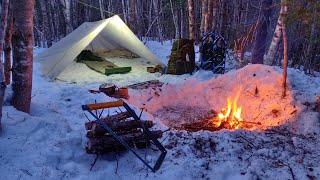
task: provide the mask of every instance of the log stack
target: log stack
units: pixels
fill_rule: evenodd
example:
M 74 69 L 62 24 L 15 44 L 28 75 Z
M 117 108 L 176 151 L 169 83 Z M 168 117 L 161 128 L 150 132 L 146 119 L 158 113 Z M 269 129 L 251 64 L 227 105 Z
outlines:
M 152 121 L 133 120 L 129 118 L 131 116 L 129 112 L 123 112 L 100 119 L 108 126 L 123 140 L 131 147 L 140 148 L 145 148 L 149 146 L 150 142 L 149 137 L 161 138 L 162 136 L 162 131 L 152 131 L 148 138 L 143 131 L 143 127 L 150 128 L 154 125 Z M 120 144 L 103 128 L 95 121 L 91 121 L 84 124 L 87 131 L 87 135 L 88 141 L 86 148 L 87 153 L 92 154 L 102 154 L 110 152 L 117 152 L 122 151 L 127 149 L 124 146 Z

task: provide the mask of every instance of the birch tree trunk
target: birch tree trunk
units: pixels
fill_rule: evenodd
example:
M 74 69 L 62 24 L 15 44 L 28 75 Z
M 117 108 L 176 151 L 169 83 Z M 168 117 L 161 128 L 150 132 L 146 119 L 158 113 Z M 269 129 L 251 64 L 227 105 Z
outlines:
M 272 0 L 262 0 L 260 9 L 260 13 L 257 26 L 256 28 L 254 45 L 253 46 L 251 63 L 254 64 L 263 64 L 263 59 L 265 52 L 266 48 L 266 44 L 268 32 L 268 28 L 270 23 L 271 12 Z
M 11 67 L 12 69 L 11 58 L 12 42 L 13 24 L 12 9 L 8 16 L 8 23 L 7 25 L 5 38 L 4 55 L 5 60 L 4 63 L 4 72 L 6 85 L 9 85 L 11 82 Z
M 185 22 L 184 24 L 185 20 L 183 19 L 185 19 L 184 15 L 184 11 L 182 10 L 184 10 L 182 6 L 180 9 L 180 36 L 181 38 L 185 38 Z
M 63 13 L 65 21 L 66 30 L 66 34 L 69 34 L 73 30 L 71 22 L 71 11 L 70 9 L 71 5 L 70 0 L 60 0 L 60 1 L 63 6 Z
M 269 65 L 273 65 L 275 63 L 274 60 L 278 45 L 280 41 L 282 33 L 281 28 L 281 27 L 283 23 L 283 17 L 284 17 L 286 13 L 285 6 L 281 5 L 280 13 L 278 18 L 277 23 L 273 36 L 271 43 L 269 47 L 267 55 L 266 54 L 265 64 Z M 285 2 L 285 0 L 281 0 L 281 4 L 284 4 Z
M 13 0 L 12 5 L 13 5 L 14 29 L 12 40 L 13 48 L 13 69 L 12 73 L 13 81 L 12 85 L 13 93 L 12 103 L 14 107 L 18 110 L 29 113 L 30 111 L 31 96 L 32 88 L 32 82 L 33 42 L 33 16 L 35 0 Z
M 188 10 L 189 18 L 188 16 L 189 24 L 189 39 L 194 40 L 195 40 L 195 17 L 194 4 L 194 0 L 188 0 Z
M 104 10 L 103 12 L 104 7 L 103 9 L 103 4 L 102 0 L 99 0 L 99 6 L 101 19 L 105 19 Z
M 6 86 L 5 82 L 4 73 L 4 68 L 2 62 L 3 62 L 2 57 L 4 56 L 2 56 L 4 44 L 4 39 L 7 22 L 8 10 L 9 4 L 9 0 L 3 0 L 2 3 L 1 13 L 0 36 L 0 136 L 2 133 L 2 127 L 1 123 L 2 115 L 2 109 L 4 98 Z

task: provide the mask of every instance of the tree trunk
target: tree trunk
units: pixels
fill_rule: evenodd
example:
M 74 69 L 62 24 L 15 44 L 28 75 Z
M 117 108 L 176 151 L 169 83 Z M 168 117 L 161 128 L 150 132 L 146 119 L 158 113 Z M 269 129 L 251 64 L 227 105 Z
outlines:
M 136 2 L 137 4 L 136 0 L 129 0 L 129 13 L 130 11 L 129 19 L 129 23 L 131 30 L 135 33 L 137 33 L 137 23 L 136 10 L 137 6 L 136 8 Z
M 254 64 L 263 64 L 263 58 L 265 53 L 268 30 L 270 22 L 271 12 L 272 0 L 262 0 L 260 10 L 260 15 L 258 20 L 258 24 L 256 28 L 254 45 L 253 46 L 251 63 Z
M 63 13 L 65 21 L 66 30 L 66 34 L 70 34 L 68 33 L 72 32 L 73 28 L 71 22 L 71 13 L 70 9 L 71 5 L 70 0 L 60 0 L 61 3 L 63 7 Z
M 6 86 L 5 81 L 4 72 L 4 68 L 2 63 L 3 61 L 2 56 L 4 44 L 4 39 L 7 22 L 8 10 L 9 4 L 9 0 L 3 0 L 2 3 L 1 13 L 0 36 L 0 136 L 2 133 L 2 127 L 1 123 L 2 115 L 2 109 L 4 98 Z
M 160 5 L 159 0 L 152 0 L 154 8 L 154 9 L 156 16 L 157 20 L 156 21 L 158 36 L 160 41 L 162 42 L 163 40 L 163 29 L 161 23 L 161 17 L 160 13 L 162 12 L 159 11 L 159 7 Z
M 206 21 L 207 17 L 208 5 L 208 0 L 201 0 L 201 24 L 200 29 L 201 35 L 202 37 L 205 32 L 206 27 L 205 26 Z
M 143 35 L 145 28 L 144 28 L 145 26 L 144 21 L 142 15 L 143 10 L 144 6 L 143 8 L 143 3 L 139 0 L 138 0 L 136 6 L 136 12 L 135 10 L 136 15 L 138 28 L 138 33 L 137 31 L 139 38 L 140 36 L 140 40 L 143 36 Z
M 11 82 L 11 71 L 12 67 L 11 60 L 12 40 L 13 26 L 13 16 L 11 11 L 8 20 L 8 25 L 6 29 L 5 41 L 4 52 L 5 61 L 4 62 L 4 72 L 6 85 L 9 85 Z
M 307 52 L 306 59 L 304 63 L 304 69 L 305 73 L 311 73 L 312 69 L 313 68 L 315 64 L 314 63 L 315 56 L 317 56 L 317 52 L 315 52 L 317 48 L 316 49 L 317 41 L 318 41 L 317 36 L 319 28 L 317 28 L 317 7 L 313 7 L 312 17 L 312 21 L 309 38 L 309 42 L 307 46 Z
M 194 4 L 194 0 L 188 0 L 188 10 L 189 18 L 188 16 L 189 22 L 189 39 L 194 40 L 195 40 L 195 17 Z
M 273 65 L 275 63 L 274 60 L 278 45 L 279 44 L 282 33 L 281 30 L 281 25 L 283 24 L 282 20 L 286 13 L 286 10 L 285 10 L 283 5 L 281 5 L 280 13 L 278 18 L 277 23 L 273 36 L 271 43 L 269 47 L 267 55 L 266 54 L 265 64 L 269 65 Z M 285 0 L 281 0 L 281 4 L 284 4 L 285 2 Z
M 104 9 L 103 6 L 102 0 L 99 0 L 99 6 L 101 19 L 105 19 L 105 17 L 103 9 Z
M 170 4 L 171 10 L 172 15 L 175 29 L 175 39 L 181 38 L 180 37 L 180 33 L 179 29 L 178 20 L 177 12 L 174 11 L 172 0 L 170 0 Z
M 218 3 L 217 0 L 211 0 L 213 1 L 212 4 L 212 29 L 216 30 L 218 22 L 217 24 L 218 7 Z
M 124 18 L 125 23 L 128 24 L 128 17 L 126 9 L 126 1 L 124 0 L 120 1 L 122 2 L 122 11 Z
M 213 6 L 214 0 L 208 0 L 208 4 L 207 15 L 205 18 L 205 25 L 204 30 L 206 33 L 213 29 L 212 27 L 213 19 Z
M 46 47 L 50 47 L 52 45 L 52 41 L 51 32 L 49 26 L 50 26 L 49 22 L 47 9 L 46 4 L 47 4 L 46 1 L 40 1 L 40 5 L 42 18 L 42 33 L 44 34 L 45 38 L 44 38 L 46 41 Z
M 35 0 L 14 0 L 12 6 L 13 4 L 14 30 L 12 39 L 13 47 L 13 69 L 12 73 L 13 81 L 12 87 L 13 91 L 12 105 L 18 110 L 29 113 L 30 109 L 31 98 L 32 86 L 33 48 L 33 16 Z
M 281 7 L 284 11 L 284 15 L 283 13 L 282 18 L 281 22 L 282 22 L 281 28 L 283 39 L 283 57 L 284 55 L 283 64 L 283 82 L 282 80 L 283 90 L 282 97 L 285 97 L 286 95 L 287 81 L 287 75 L 288 57 L 288 42 L 286 32 L 285 18 L 287 13 L 287 9 L 288 9 L 286 0 L 282 0 L 281 3 Z
M 180 36 L 181 38 L 185 38 L 185 20 L 184 13 L 184 9 L 182 6 L 180 9 Z

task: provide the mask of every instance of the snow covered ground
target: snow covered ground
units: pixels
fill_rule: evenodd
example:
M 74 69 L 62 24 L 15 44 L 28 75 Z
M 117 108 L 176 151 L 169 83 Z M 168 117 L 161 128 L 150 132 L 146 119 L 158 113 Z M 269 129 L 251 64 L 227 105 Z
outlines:
M 81 64 L 68 68 L 69 72 L 60 75 L 57 81 L 51 81 L 40 74 L 39 62 L 34 63 L 34 80 L 31 111 L 30 115 L 18 111 L 8 105 L 4 106 L 3 121 L 4 134 L 0 138 L 0 169 L 1 179 L 181 179 L 320 179 L 320 151 L 319 147 L 320 139 L 319 113 L 315 112 L 315 98 L 320 95 L 320 77 L 307 76 L 299 70 L 289 69 L 288 75 L 290 86 L 288 95 L 286 99 L 280 99 L 281 90 L 279 86 L 281 68 L 258 65 L 251 65 L 237 71 L 233 71 L 221 76 L 214 75 L 210 72 L 199 71 L 192 75 L 173 76 L 173 75 L 148 74 L 133 61 L 133 72 L 123 75 L 102 76 Z M 157 90 L 147 89 L 143 95 L 140 91 L 130 90 L 131 99 L 128 101 L 131 105 L 138 108 L 144 104 L 148 111 L 142 118 L 155 120 L 158 128 L 167 130 L 168 126 L 163 109 L 183 105 L 191 107 L 189 111 L 201 109 L 210 109 L 219 110 L 225 105 L 227 96 L 234 96 L 237 90 L 242 89 L 239 104 L 243 106 L 245 119 L 261 122 L 266 130 L 262 130 L 258 127 L 250 129 L 238 130 L 223 130 L 215 132 L 202 131 L 194 133 L 183 131 L 171 130 L 165 133 L 162 139 L 163 143 L 168 150 L 168 154 L 160 170 L 155 173 L 150 172 L 145 166 L 130 153 L 111 154 L 100 157 L 92 171 L 89 170 L 95 156 L 85 154 L 84 146 L 86 142 L 84 123 L 87 121 L 81 109 L 81 104 L 113 100 L 103 95 L 88 93 L 88 89 L 96 89 L 103 82 L 112 82 L 122 86 L 152 79 L 157 79 L 165 83 L 160 92 L 153 93 Z M 170 51 L 170 42 L 166 42 L 162 45 L 156 42 L 146 43 L 164 62 Z M 141 154 L 145 155 L 147 160 L 152 161 L 157 153 L 152 150 L 139 150 Z M 267 129 L 267 125 L 276 127 Z M 256 86 L 259 92 L 255 94 Z

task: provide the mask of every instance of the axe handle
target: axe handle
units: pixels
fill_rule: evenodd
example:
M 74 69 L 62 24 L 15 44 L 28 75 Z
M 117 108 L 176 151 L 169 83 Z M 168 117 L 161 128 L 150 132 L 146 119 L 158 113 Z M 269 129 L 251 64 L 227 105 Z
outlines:
M 123 106 L 123 102 L 124 103 L 122 100 L 118 100 L 118 101 L 109 102 L 101 103 L 91 104 L 83 105 L 82 108 L 84 110 L 91 110 L 89 111 L 95 110 L 107 108 L 118 107 Z

